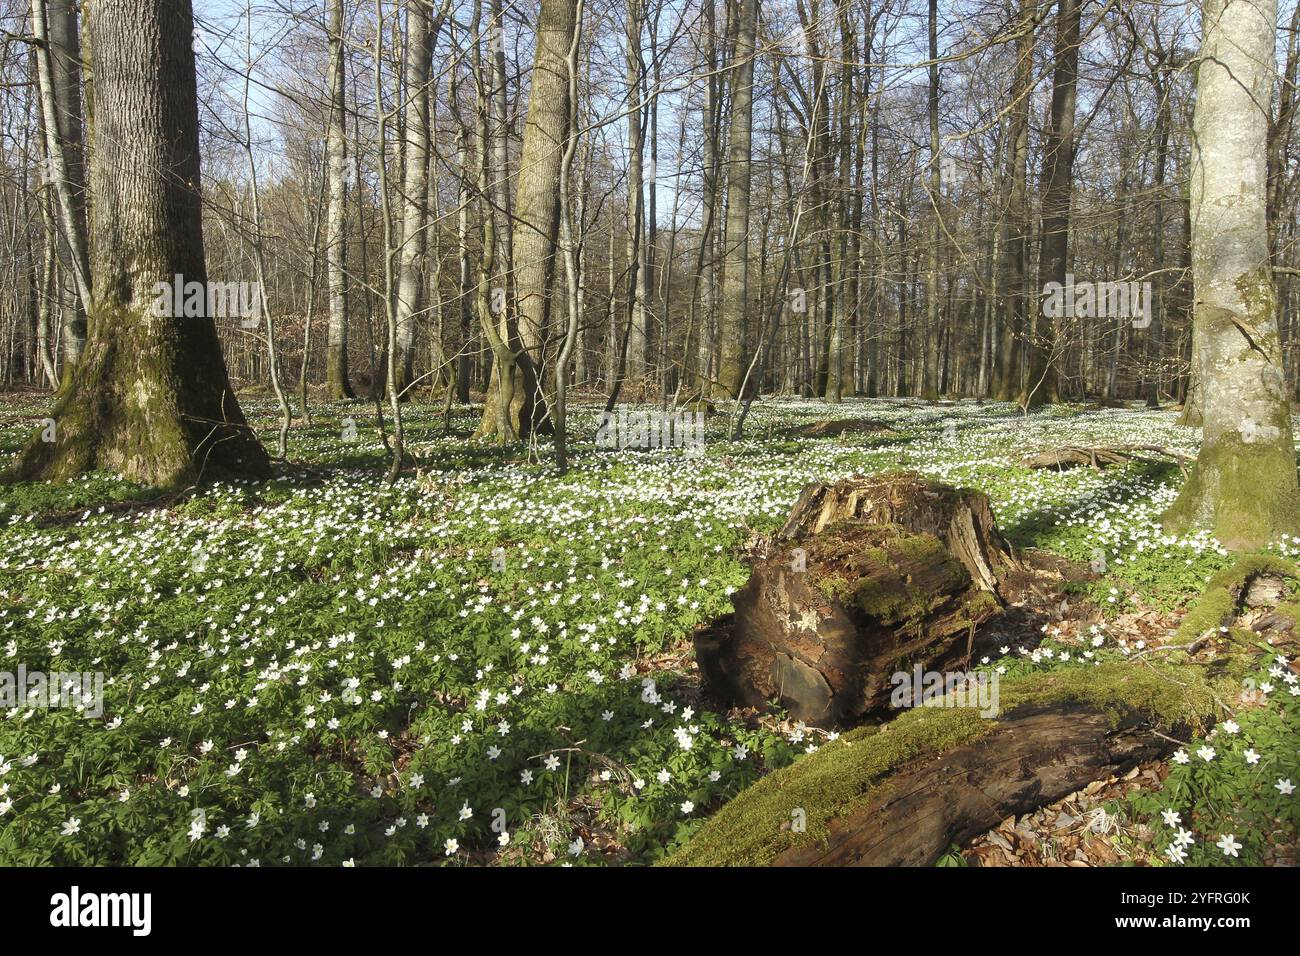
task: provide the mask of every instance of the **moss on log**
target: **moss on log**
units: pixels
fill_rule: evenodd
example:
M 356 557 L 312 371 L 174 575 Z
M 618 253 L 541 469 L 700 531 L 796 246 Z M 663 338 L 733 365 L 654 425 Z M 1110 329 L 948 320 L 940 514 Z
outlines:
M 1175 745 L 1164 736 L 1204 731 L 1215 716 L 1214 694 L 1201 668 L 1114 661 L 1094 667 L 1080 665 L 1000 681 L 1001 718 L 985 719 L 973 708 L 920 707 L 881 727 L 861 727 L 755 783 L 726 804 L 664 865 L 709 866 L 933 864 L 952 844 L 995 826 L 1002 818 L 1052 802 L 1088 782 L 1164 753 Z

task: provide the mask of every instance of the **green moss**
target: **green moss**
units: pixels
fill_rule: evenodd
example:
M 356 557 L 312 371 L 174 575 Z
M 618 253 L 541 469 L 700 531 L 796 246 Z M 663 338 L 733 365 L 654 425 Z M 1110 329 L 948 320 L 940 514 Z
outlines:
M 1206 632 L 1226 625 L 1237 612 L 1241 591 L 1250 580 L 1262 574 L 1273 574 L 1294 580 L 1297 572 L 1295 563 L 1269 555 L 1259 554 L 1242 557 L 1232 566 L 1214 575 L 1206 585 L 1202 596 L 1183 618 L 1178 630 L 1178 638 L 1184 641 L 1192 641 Z
M 1296 534 L 1300 529 L 1300 491 L 1293 451 L 1289 440 L 1249 443 L 1233 436 L 1220 436 L 1216 441 L 1203 444 L 1196 462 L 1179 495 L 1164 516 L 1164 527 L 1172 533 L 1182 533 L 1199 528 L 1210 528 L 1224 546 L 1232 550 L 1248 550 L 1264 546 L 1276 540 L 1284 533 Z M 1275 422 L 1263 422 L 1285 435 L 1290 426 L 1284 415 Z
M 941 601 L 948 592 L 959 589 L 970 579 L 963 566 L 948 553 L 941 541 L 929 534 L 911 534 L 896 526 L 849 521 L 829 527 L 813 542 L 808 556 L 816 575 L 815 585 L 826 598 L 857 609 L 881 622 L 894 624 L 915 621 L 925 616 L 936 599 Z M 942 573 L 946 579 L 943 587 L 933 590 L 913 587 L 899 565 L 925 568 Z
M 785 850 L 825 839 L 831 821 L 871 802 L 887 792 L 890 772 L 917 758 L 938 755 L 992 733 L 999 721 L 982 718 L 975 708 L 922 707 L 908 711 L 881 728 L 860 728 L 758 781 L 727 804 L 680 850 L 663 863 L 669 866 L 765 866 Z M 1124 714 L 1140 714 L 1160 728 L 1203 730 L 1214 714 L 1214 695 L 1200 668 L 1113 662 L 1094 667 L 1076 666 L 1000 681 L 1000 706 L 1004 713 L 1016 708 L 1075 702 L 1098 709 L 1117 722 Z M 807 829 L 794 833 L 789 824 L 800 810 Z

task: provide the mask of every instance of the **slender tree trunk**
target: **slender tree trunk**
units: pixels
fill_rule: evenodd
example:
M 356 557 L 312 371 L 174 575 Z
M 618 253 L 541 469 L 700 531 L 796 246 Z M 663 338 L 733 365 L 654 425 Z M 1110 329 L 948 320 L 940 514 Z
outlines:
M 937 0 L 928 0 L 929 75 L 928 92 L 928 113 L 930 141 L 929 188 L 932 222 L 927 252 L 926 302 L 926 323 L 921 394 L 926 399 L 933 400 L 939 398 L 938 377 L 940 302 L 939 284 L 940 262 L 940 248 L 943 236 L 942 209 L 941 145 L 939 131 L 939 76 L 937 36 Z
M 87 331 L 86 315 L 92 301 L 91 269 L 89 261 L 81 91 L 81 53 L 75 0 L 32 0 L 32 25 L 37 44 L 36 62 L 42 120 L 46 141 L 47 175 L 56 195 L 61 238 L 75 292 L 72 308 L 66 313 L 63 334 L 63 371 L 58 395 L 66 392 L 84 350 Z
M 1025 331 L 1026 304 L 1025 299 L 1026 248 L 1028 231 L 1026 181 L 1029 133 L 1028 113 L 1033 83 L 1033 60 L 1037 7 L 1038 0 L 1021 0 L 1017 42 L 1017 63 L 1011 93 L 1010 121 L 1006 154 L 1008 163 L 1002 234 L 1001 285 L 1005 303 L 1003 332 L 998 360 L 995 366 L 995 398 L 1000 401 L 1009 401 L 1016 396 L 1020 386 L 1020 350 Z
M 326 148 L 329 185 L 329 200 L 327 216 L 327 264 L 329 295 L 329 315 L 326 358 L 326 396 L 329 401 L 354 398 L 349 376 L 348 348 L 347 253 L 347 184 L 346 107 L 344 29 L 344 0 L 329 0 L 329 64 L 330 104 L 326 136 Z
M 727 160 L 727 211 L 720 329 L 721 351 L 718 374 L 719 396 L 738 398 L 742 377 L 746 311 L 748 304 L 748 254 L 749 248 L 754 58 L 756 53 L 757 0 L 738 0 L 737 36 L 732 67 L 731 120 Z
M 1082 0 L 1059 0 L 1050 121 L 1043 157 L 1039 267 L 1039 290 L 1052 281 L 1064 287 L 1067 276 L 1071 197 L 1073 185 L 1074 130 Z M 1036 317 L 1029 345 L 1029 372 L 1026 388 L 1020 399 L 1020 405 L 1030 408 L 1059 402 L 1058 341 L 1058 319 L 1044 315 L 1039 307 L 1040 297 L 1034 296 L 1031 307 Z
M 416 323 L 423 310 L 426 281 L 424 270 L 428 240 L 427 182 L 430 170 L 430 86 L 433 50 L 437 28 L 432 24 L 432 9 L 419 1 L 407 3 L 407 28 L 404 77 L 405 87 L 402 189 L 400 203 L 402 215 L 401 246 L 398 252 L 396 303 L 397 334 L 393 376 L 400 397 L 413 380 Z

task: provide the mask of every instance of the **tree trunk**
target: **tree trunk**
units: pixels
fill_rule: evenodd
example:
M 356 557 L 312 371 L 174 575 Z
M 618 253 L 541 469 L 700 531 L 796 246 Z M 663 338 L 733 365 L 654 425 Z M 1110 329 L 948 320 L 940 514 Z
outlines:
M 742 378 L 746 312 L 748 304 L 748 254 L 749 248 L 753 93 L 757 0 L 738 0 L 737 14 L 738 20 L 736 43 L 730 75 L 732 81 L 730 129 L 727 160 L 727 211 L 722 288 L 722 306 L 719 326 L 720 354 L 718 374 L 718 397 L 738 398 Z
M 32 0 L 33 29 L 38 45 L 36 58 L 43 131 L 46 139 L 47 178 L 52 184 L 57 200 L 59 232 L 75 291 L 71 308 L 64 314 L 62 379 L 57 394 L 66 393 L 85 347 L 87 328 L 86 316 L 92 300 L 86 205 L 85 158 L 81 101 L 81 55 L 76 4 L 71 0 Z
M 1039 290 L 1052 281 L 1064 287 L 1067 273 L 1074 149 L 1074 130 L 1082 0 L 1059 0 L 1050 125 L 1047 133 L 1043 159 L 1039 269 Z M 1037 317 L 1029 348 L 1029 372 L 1025 390 L 1019 402 L 1023 407 L 1032 408 L 1059 402 L 1058 338 L 1057 319 L 1044 315 L 1038 305 L 1042 300 L 1035 295 L 1034 313 Z
M 550 320 L 560 220 L 560 210 L 557 186 L 569 125 L 570 113 L 567 58 L 576 16 L 576 0 L 544 0 L 537 21 L 536 52 L 521 152 L 513 219 L 513 278 L 518 328 L 512 344 L 517 368 L 511 376 L 512 388 L 491 388 L 479 435 L 501 434 L 500 396 L 508 391 L 513 396 L 508 409 L 514 434 L 521 438 L 550 428 L 542 387 L 544 342 Z
M 1017 42 L 1017 63 L 1011 92 L 1010 119 L 1006 152 L 1007 160 L 1005 205 L 1001 238 L 1002 256 L 1000 284 L 1005 303 L 1003 331 L 998 360 L 994 365 L 995 379 L 994 395 L 998 401 L 1009 401 L 1017 394 L 1020 386 L 1020 359 L 1026 313 L 1025 288 L 1027 229 L 1026 167 L 1029 136 L 1028 108 L 1033 86 L 1033 58 L 1038 0 L 1021 0 Z
M 347 245 L 346 98 L 343 31 L 344 27 L 343 0 L 329 0 L 329 62 L 330 104 L 326 136 L 326 148 L 329 185 L 329 199 L 327 217 L 327 262 L 329 297 L 329 314 L 326 359 L 326 396 L 328 400 L 351 399 L 354 395 L 349 376 L 348 348 Z
M 1226 548 L 1253 548 L 1300 529 L 1300 497 L 1270 263 L 1266 208 L 1266 147 L 1270 98 L 1276 76 L 1274 52 L 1277 12 L 1275 0 L 1247 4 L 1206 0 L 1204 8 L 1205 35 L 1197 79 L 1191 184 L 1192 262 L 1196 299 L 1194 333 L 1198 341 L 1204 437 L 1197 462 L 1165 521 L 1170 529 L 1210 527 Z
M 97 145 L 92 162 L 92 268 L 99 295 L 93 305 L 87 349 L 70 391 L 54 406 L 55 442 L 34 439 L 11 467 L 10 478 L 66 480 L 92 469 L 105 469 L 144 484 L 175 488 L 212 472 L 264 478 L 270 472 L 266 452 L 246 422 L 231 388 L 212 317 L 202 308 L 199 315 L 168 315 L 174 282 L 207 284 L 203 242 L 198 123 L 190 0 L 97 0 L 93 65 L 97 86 Z
M 423 313 L 425 282 L 424 265 L 428 243 L 427 182 L 429 177 L 430 107 L 429 87 L 437 28 L 432 22 L 432 9 L 417 1 L 408 4 L 405 73 L 404 150 L 401 201 L 402 216 L 401 245 L 398 255 L 398 277 L 396 301 L 396 354 L 393 378 L 400 395 L 412 382 L 414 370 L 416 318 Z

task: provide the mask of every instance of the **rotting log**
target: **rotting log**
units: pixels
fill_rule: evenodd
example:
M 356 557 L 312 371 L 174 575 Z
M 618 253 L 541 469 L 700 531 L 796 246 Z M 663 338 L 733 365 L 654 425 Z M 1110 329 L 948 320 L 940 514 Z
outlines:
M 1111 465 L 1120 465 L 1152 455 L 1169 458 L 1185 469 L 1192 461 L 1190 457 L 1159 446 L 1149 445 L 1125 445 L 1102 447 L 1068 446 L 1046 450 L 1021 458 L 1018 463 L 1020 467 L 1033 470 L 1050 468 L 1060 470 L 1078 467 L 1088 467 L 1096 469 Z
M 931 866 L 953 843 L 962 844 L 1011 816 L 1019 816 L 1062 798 L 1093 781 L 1126 772 L 1132 766 L 1164 756 L 1176 745 L 1132 716 L 1113 729 L 1104 713 L 1078 705 L 1059 705 L 1051 709 L 1031 708 L 1006 716 L 988 736 L 895 774 L 885 793 L 845 816 L 831 820 L 825 841 L 789 850 L 774 858 L 777 866 Z
M 999 680 L 996 717 L 988 718 L 953 697 L 908 710 L 886 725 L 862 725 L 760 779 L 723 805 L 663 866 L 870 865 L 931 865 L 953 846 L 993 827 L 1006 817 L 1025 813 L 1168 752 L 1181 741 L 1204 733 L 1218 715 L 1220 694 L 1203 667 L 1127 660 L 1088 666 L 1076 664 Z
M 848 434 L 874 434 L 889 433 L 894 430 L 882 422 L 870 419 L 854 418 L 856 419 L 821 419 L 793 428 L 792 434 L 802 437 L 836 437 Z

